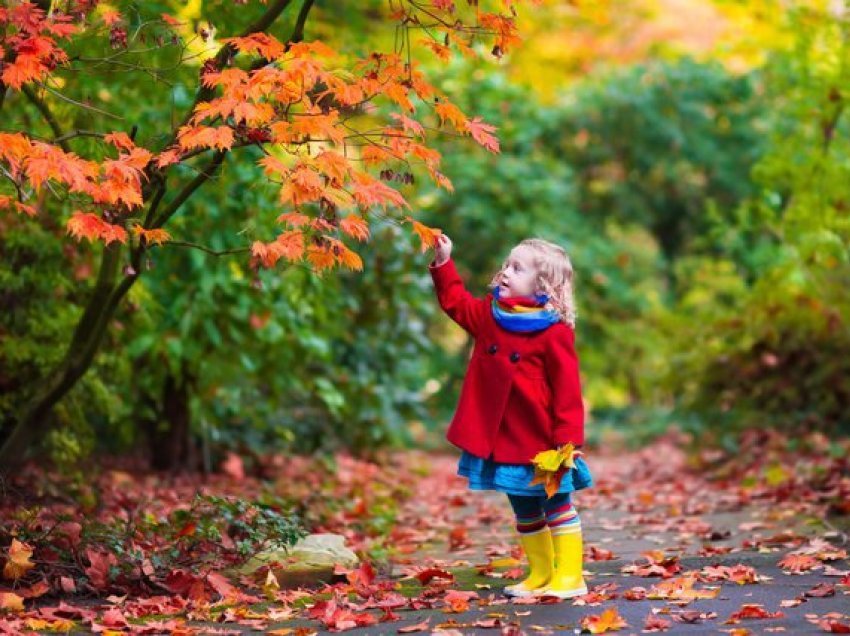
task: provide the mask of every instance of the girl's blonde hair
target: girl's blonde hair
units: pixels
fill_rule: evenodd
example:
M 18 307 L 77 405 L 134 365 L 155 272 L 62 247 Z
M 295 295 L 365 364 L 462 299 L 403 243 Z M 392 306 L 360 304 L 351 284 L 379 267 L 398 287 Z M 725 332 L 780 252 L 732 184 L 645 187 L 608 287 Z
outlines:
M 577 314 L 573 291 L 574 271 L 569 257 L 562 247 L 545 239 L 539 238 L 531 238 L 523 240 L 513 248 L 526 247 L 532 254 L 533 264 L 538 273 L 535 282 L 536 290 L 546 293 L 549 297 L 546 307 L 555 310 L 564 322 L 575 328 Z M 498 285 L 502 272 L 507 266 L 507 257 L 490 282 L 490 288 Z

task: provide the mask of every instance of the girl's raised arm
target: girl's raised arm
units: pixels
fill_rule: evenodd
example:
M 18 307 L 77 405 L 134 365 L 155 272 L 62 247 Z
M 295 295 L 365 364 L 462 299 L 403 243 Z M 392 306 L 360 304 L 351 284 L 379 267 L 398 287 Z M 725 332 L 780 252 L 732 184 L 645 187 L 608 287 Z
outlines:
M 480 328 L 485 312 L 489 310 L 489 304 L 486 298 L 476 298 L 468 291 L 456 269 L 453 258 L 449 257 L 438 266 L 436 259 L 429 264 L 429 271 L 433 279 L 439 304 L 448 316 L 474 337 L 480 332 Z

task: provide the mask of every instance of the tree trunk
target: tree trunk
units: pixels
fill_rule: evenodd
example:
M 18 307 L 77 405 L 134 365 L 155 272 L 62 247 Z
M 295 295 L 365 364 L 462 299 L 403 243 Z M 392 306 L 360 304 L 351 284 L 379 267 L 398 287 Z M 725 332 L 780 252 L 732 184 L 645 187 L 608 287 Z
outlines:
M 122 244 L 115 242 L 103 248 L 97 282 L 87 305 L 78 323 L 67 351 L 62 361 L 37 390 L 23 408 L 9 435 L 0 448 L 0 471 L 6 473 L 21 465 L 34 442 L 40 440 L 48 429 L 50 411 L 73 387 L 89 368 L 107 330 L 110 321 L 120 301 L 135 281 L 138 269 L 119 280 Z
M 166 470 L 177 473 L 182 468 L 194 470 L 199 467 L 195 465 L 197 454 L 193 452 L 191 433 L 191 415 L 189 404 L 191 381 L 184 363 L 182 376 L 178 377 L 170 373 L 166 376 L 162 392 L 162 406 L 159 417 L 155 421 L 151 421 L 148 431 L 148 438 L 150 453 L 150 467 L 155 470 Z

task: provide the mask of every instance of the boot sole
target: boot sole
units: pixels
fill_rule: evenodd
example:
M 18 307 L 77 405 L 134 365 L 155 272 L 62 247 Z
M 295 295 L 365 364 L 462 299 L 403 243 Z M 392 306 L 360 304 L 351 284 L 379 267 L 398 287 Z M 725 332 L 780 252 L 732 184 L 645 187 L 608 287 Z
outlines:
M 574 590 L 559 592 L 561 591 L 550 591 L 542 590 L 535 593 L 534 596 L 554 596 L 563 599 L 567 599 L 585 595 L 588 594 L 588 590 L 586 586 L 585 587 Z
M 536 595 L 536 589 L 526 590 L 510 590 L 506 588 L 503 588 L 503 592 L 506 596 L 513 597 L 519 597 L 524 598 L 531 597 Z

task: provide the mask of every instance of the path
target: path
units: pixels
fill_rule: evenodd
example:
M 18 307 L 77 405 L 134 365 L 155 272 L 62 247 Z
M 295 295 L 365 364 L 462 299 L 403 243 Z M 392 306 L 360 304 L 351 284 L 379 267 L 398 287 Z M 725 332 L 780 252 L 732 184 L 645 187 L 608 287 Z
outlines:
M 467 612 L 449 612 L 444 601 L 432 609 L 394 610 L 404 619 L 347 630 L 355 634 L 397 634 L 399 628 L 427 621 L 426 633 L 536 634 L 578 632 L 583 617 L 614 607 L 627 624 L 618 633 L 640 633 L 650 615 L 668 622 L 668 633 L 825 633 L 825 629 L 812 622 L 836 611 L 835 620 L 850 624 L 850 581 L 845 536 L 819 521 L 824 515 L 821 505 L 791 498 L 777 506 L 764 493 L 686 475 L 684 454 L 671 442 L 664 442 L 628 456 L 587 457 L 598 481 L 595 488 L 578 493 L 574 499 L 584 527 L 588 597 L 532 604 L 506 598 L 499 590 L 513 580 L 479 574 L 475 567 L 495 560 L 521 556 L 512 525 L 510 506 L 502 493 L 467 491 L 464 479 L 454 475 L 457 455 L 437 455 L 430 458 L 432 472 L 421 480 L 422 498 L 407 503 L 395 533 L 403 553 L 394 557 L 393 577 L 423 593 L 422 598 L 439 598 L 441 590 L 468 590 L 475 593 Z M 450 569 L 457 579 L 447 586 L 437 577 L 424 587 L 404 576 L 428 568 Z M 657 565 L 643 570 L 669 571 L 667 578 L 626 573 L 623 569 L 642 561 L 646 551 L 657 551 Z M 686 572 L 701 572 L 705 580 L 694 583 L 693 588 L 716 597 L 689 599 Z M 630 600 L 659 585 L 669 598 Z M 778 564 L 790 551 L 808 548 L 811 554 Z M 738 622 L 726 622 L 736 613 L 753 616 L 781 612 L 776 618 L 741 617 Z M 317 621 L 287 622 L 287 626 L 317 626 Z M 509 563 L 494 572 L 519 571 Z M 801 574 L 787 574 L 790 566 L 803 570 Z

